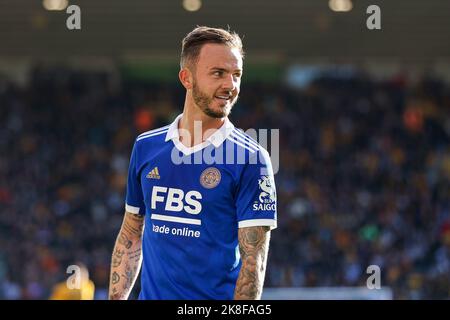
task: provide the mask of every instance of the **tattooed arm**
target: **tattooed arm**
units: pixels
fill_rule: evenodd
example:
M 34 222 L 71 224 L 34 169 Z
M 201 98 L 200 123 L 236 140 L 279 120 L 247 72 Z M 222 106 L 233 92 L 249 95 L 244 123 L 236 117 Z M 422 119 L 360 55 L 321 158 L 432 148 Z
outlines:
M 110 278 L 109 295 L 109 300 L 126 300 L 128 297 L 133 287 L 140 269 L 142 260 L 142 235 L 144 223 L 144 216 L 142 216 L 125 212 L 124 219 L 114 247 L 112 258 Z
M 265 274 L 270 237 L 269 227 L 259 226 L 251 227 L 239 228 L 238 234 L 240 253 L 242 261 L 242 265 L 236 285 L 234 296 L 234 300 L 259 300 L 261 297 Z

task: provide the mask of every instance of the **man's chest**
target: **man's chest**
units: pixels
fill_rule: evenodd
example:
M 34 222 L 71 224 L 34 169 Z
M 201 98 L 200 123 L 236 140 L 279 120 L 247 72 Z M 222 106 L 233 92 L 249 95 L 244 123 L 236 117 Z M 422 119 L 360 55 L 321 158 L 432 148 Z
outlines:
M 187 164 L 173 164 L 169 159 L 162 157 L 154 157 L 145 162 L 140 172 L 140 180 L 147 212 L 150 213 L 181 213 L 187 215 L 198 215 L 206 210 L 227 209 L 234 206 L 235 184 L 233 174 L 233 170 L 223 165 Z

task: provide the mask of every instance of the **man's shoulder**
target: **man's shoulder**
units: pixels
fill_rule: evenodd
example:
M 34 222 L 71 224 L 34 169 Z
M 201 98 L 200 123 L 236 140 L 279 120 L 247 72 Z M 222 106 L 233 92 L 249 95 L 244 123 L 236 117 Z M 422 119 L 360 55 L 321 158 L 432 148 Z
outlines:
M 166 136 L 170 125 L 169 125 L 154 129 L 144 132 L 140 134 L 135 138 L 134 147 L 136 154 L 141 155 L 137 157 L 140 159 L 146 158 L 150 153 L 154 153 L 156 149 L 159 150 L 165 146 L 166 142 Z
M 252 154 L 257 152 L 261 149 L 261 145 L 252 137 L 241 129 L 237 128 L 233 128 L 227 138 L 227 141 L 230 142 L 235 145 L 238 150 L 245 150 L 250 153 Z
M 257 157 L 258 158 L 265 162 L 270 158 L 269 154 L 265 147 L 260 144 L 256 139 L 249 134 L 245 132 L 241 129 L 233 128 L 226 141 L 231 144 L 236 146 L 237 153 L 242 152 L 247 155 L 246 159 L 246 163 L 253 163 Z
M 170 126 L 170 124 L 165 126 L 147 131 L 140 134 L 136 137 L 136 143 L 143 141 L 157 139 L 162 137 L 164 138 L 168 131 Z

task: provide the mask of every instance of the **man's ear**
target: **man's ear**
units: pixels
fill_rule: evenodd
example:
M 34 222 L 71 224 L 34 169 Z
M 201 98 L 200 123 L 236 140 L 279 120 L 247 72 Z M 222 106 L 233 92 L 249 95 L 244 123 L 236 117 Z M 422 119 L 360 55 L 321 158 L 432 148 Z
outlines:
M 193 85 L 193 76 L 191 71 L 187 68 L 182 68 L 179 72 L 179 77 L 180 81 L 184 87 L 188 90 L 192 89 Z

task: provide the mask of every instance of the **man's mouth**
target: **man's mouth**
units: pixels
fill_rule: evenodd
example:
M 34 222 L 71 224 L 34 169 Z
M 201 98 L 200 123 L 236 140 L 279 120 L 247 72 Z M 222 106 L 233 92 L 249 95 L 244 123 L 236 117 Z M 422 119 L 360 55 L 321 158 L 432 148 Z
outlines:
M 223 100 L 227 100 L 231 99 L 231 96 L 221 95 L 216 95 L 215 98 Z

